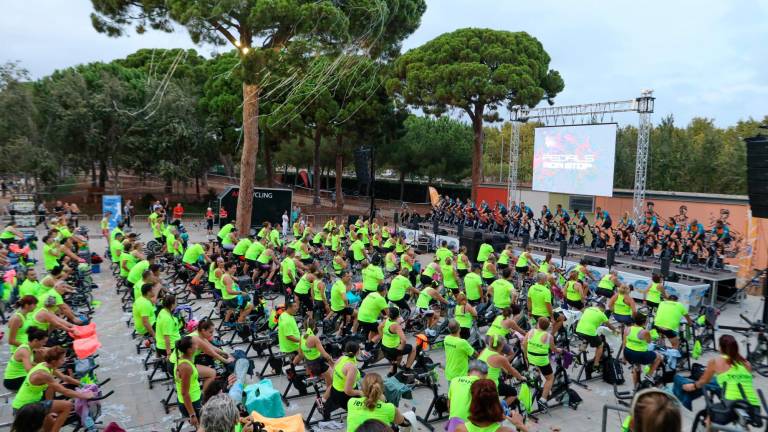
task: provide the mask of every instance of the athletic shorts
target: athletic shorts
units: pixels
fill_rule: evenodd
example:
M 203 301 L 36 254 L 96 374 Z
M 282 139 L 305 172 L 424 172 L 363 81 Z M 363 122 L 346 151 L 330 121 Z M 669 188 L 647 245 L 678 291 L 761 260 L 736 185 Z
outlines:
M 615 314 L 614 312 L 613 317 L 614 319 L 621 324 L 630 325 L 634 323 L 634 318 L 630 315 L 623 315 Z
M 359 329 L 362 334 L 367 338 L 368 334 L 374 332 L 372 333 L 377 333 L 378 331 L 378 322 L 370 323 L 360 321 L 359 324 Z
M 678 336 L 678 332 L 674 330 L 667 329 L 656 327 L 658 326 L 653 326 L 658 332 L 668 338 L 675 338 Z
M 336 314 L 340 316 L 345 316 L 354 314 L 353 313 L 353 309 L 350 307 L 345 307 L 344 309 L 337 311 L 332 311 Z
M 482 278 L 486 286 L 487 285 L 491 285 L 496 279 L 495 277 L 490 278 L 486 278 L 484 277 Z
M 587 335 L 577 332 L 576 334 L 583 339 L 586 340 L 590 347 L 596 348 L 601 346 L 602 344 L 602 339 L 598 336 L 597 335 L 593 336 Z
M 461 327 L 460 328 L 460 337 L 463 339 L 468 340 L 470 336 L 471 332 L 471 328 Z
M 658 308 L 659 304 L 659 303 L 654 302 L 646 300 L 646 303 L 649 308 L 654 309 L 654 310 Z
M 570 307 L 580 310 L 584 308 L 584 302 L 580 300 L 570 300 L 566 299 L 566 304 Z
M 213 228 L 213 220 L 209 220 L 211 219 L 207 220 L 206 221 L 206 230 L 211 231 Z
M 614 291 L 609 289 L 603 288 L 597 288 L 595 292 L 598 296 L 601 296 L 606 298 L 610 298 L 614 295 Z
M 312 310 L 313 305 L 313 301 L 309 293 L 303 294 L 295 293 L 299 300 L 300 306 L 309 310 Z
M 325 373 L 329 368 L 329 366 L 326 361 L 322 356 L 318 358 L 313 360 L 307 360 L 306 365 L 306 369 L 311 375 L 315 376 L 319 376 Z
M 522 267 L 518 267 L 516 266 L 515 268 L 516 272 L 520 273 L 524 273 L 524 274 L 528 272 L 529 271 L 529 267 L 527 266 Z
M 323 419 L 329 419 L 332 412 L 339 408 L 347 412 L 347 402 L 352 398 L 342 391 L 332 388 L 331 393 L 328 399 L 325 403 L 323 413 Z
M 18 391 L 23 383 L 26 377 L 24 376 L 20 377 L 11 379 L 4 379 L 3 384 L 6 389 L 13 391 Z
M 389 300 L 393 303 L 400 309 L 403 309 L 410 310 L 410 308 L 408 304 L 408 297 L 406 294 L 406 296 L 399 300 L 395 301 Z
M 413 349 L 412 345 L 406 344 L 402 351 L 396 348 L 390 348 L 382 346 L 382 351 L 385 358 L 391 361 L 395 360 L 399 357 L 410 354 Z
M 562 313 L 555 311 L 553 311 L 553 316 L 555 320 L 558 320 L 562 314 Z M 539 318 L 541 318 L 546 316 L 541 316 L 533 315 L 532 313 L 531 317 L 535 320 L 534 321 L 538 322 Z M 550 318 L 548 317 L 546 317 L 546 318 Z
M 199 419 L 200 415 L 200 411 L 202 406 L 202 401 L 203 400 L 199 399 L 198 400 L 193 402 L 192 404 L 195 412 L 196 417 Z M 183 418 L 189 418 L 190 415 L 187 410 L 185 405 L 182 403 L 178 403 L 179 410 Z
M 457 272 L 460 278 L 463 280 L 463 279 L 468 273 L 468 269 L 457 269 Z
M 656 354 L 652 351 L 648 351 L 640 352 L 624 348 L 624 357 L 630 364 L 634 364 L 647 365 L 651 364 L 656 360 Z
M 260 263 L 257 262 L 257 261 L 245 258 L 245 263 L 250 267 L 248 268 L 254 269 L 258 267 Z
M 422 274 L 421 276 L 420 274 L 420 281 L 423 286 L 432 286 L 430 285 L 434 282 L 433 278 Z
M 553 374 L 553 370 L 551 364 L 548 364 L 544 366 L 535 366 L 538 368 L 542 375 L 547 376 Z
M 45 414 L 49 413 L 52 407 L 53 401 L 51 400 L 41 400 L 43 401 L 35 402 L 35 404 L 39 404 L 43 406 Z M 15 416 L 19 410 L 15 409 L 12 409 L 12 414 Z

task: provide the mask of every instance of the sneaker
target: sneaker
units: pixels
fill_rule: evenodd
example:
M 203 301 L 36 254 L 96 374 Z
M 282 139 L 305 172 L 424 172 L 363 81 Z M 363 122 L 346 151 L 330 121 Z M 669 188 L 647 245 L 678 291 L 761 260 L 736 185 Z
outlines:
M 373 356 L 369 351 L 365 350 L 361 350 L 358 356 L 358 361 L 365 362 L 371 359 Z
M 537 401 L 538 408 L 539 406 L 540 411 L 547 413 L 549 412 L 549 407 L 545 400 L 539 399 Z
M 274 284 L 275 283 L 271 281 L 267 281 L 266 284 L 266 285 L 273 286 Z

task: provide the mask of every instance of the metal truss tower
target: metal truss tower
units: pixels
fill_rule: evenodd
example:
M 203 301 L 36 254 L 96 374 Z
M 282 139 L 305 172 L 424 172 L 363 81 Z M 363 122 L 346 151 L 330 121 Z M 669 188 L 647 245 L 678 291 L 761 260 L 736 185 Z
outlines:
M 628 112 L 635 112 L 639 114 L 639 120 L 636 163 L 635 172 L 635 183 L 633 197 L 633 212 L 635 220 L 639 221 L 642 216 L 646 189 L 647 165 L 650 143 L 651 115 L 654 110 L 655 99 L 652 90 L 643 90 L 640 97 L 628 100 L 577 105 L 545 107 L 529 109 L 523 106 L 514 106 L 511 110 L 511 121 L 512 127 L 509 163 L 508 194 L 508 208 L 518 195 L 519 154 L 520 138 L 519 131 L 521 123 L 533 120 L 540 122 L 548 126 L 567 125 L 566 120 L 571 119 L 570 124 L 575 124 L 577 119 L 581 119 L 581 124 L 604 123 L 606 115 L 615 113 Z

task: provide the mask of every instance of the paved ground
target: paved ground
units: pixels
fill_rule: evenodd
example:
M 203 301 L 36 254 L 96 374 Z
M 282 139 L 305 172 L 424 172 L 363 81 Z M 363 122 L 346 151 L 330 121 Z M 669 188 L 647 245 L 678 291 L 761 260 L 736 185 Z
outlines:
M 104 423 L 114 421 L 129 431 L 170 431 L 174 419 L 179 417 L 178 412 L 165 413 L 160 402 L 167 393 L 168 386 L 159 385 L 150 391 L 147 384 L 147 374 L 141 364 L 143 357 L 136 354 L 135 342 L 130 339 L 130 331 L 126 326 L 127 314 L 122 312 L 119 298 L 115 295 L 114 284 L 111 274 L 102 273 L 94 277 L 100 288 L 95 294 L 96 298 L 103 302 L 94 317 L 103 347 L 100 351 L 98 377 L 103 379 L 108 377 L 112 379 L 106 390 L 115 390 L 116 394 L 104 403 Z M 548 415 L 541 416 L 539 423 L 531 425 L 532 431 L 546 431 L 558 429 L 564 431 L 595 431 L 600 429 L 603 405 L 616 403 L 611 387 L 599 381 L 593 381 L 587 389 L 574 387 L 584 400 L 576 412 L 562 407 L 552 409 Z M 760 314 L 761 301 L 752 296 L 742 303 L 728 307 L 721 316 L 720 324 L 740 325 L 738 315 L 742 313 L 750 317 L 756 317 Z M 431 399 L 431 391 L 420 389 L 415 392 L 413 401 L 402 401 L 400 410 L 414 409 L 423 416 Z M 289 414 L 298 413 L 305 415 L 311 406 L 313 398 L 308 397 L 301 399 L 294 399 L 287 410 Z M 608 431 L 617 431 L 624 416 L 613 412 L 608 415 Z M 10 421 L 10 408 L 7 403 L 0 407 L 0 423 Z M 106 244 L 102 238 L 93 238 L 92 249 L 100 254 L 104 251 Z M 281 390 L 285 388 L 286 380 L 282 377 L 272 378 L 274 386 Z M 4 368 L 8 354 L 6 343 L 0 350 L 0 363 Z M 694 413 L 685 411 L 685 430 L 689 430 Z M 430 355 L 437 362 L 444 362 L 443 351 L 436 351 Z M 768 388 L 768 379 L 758 377 L 756 388 Z M 743 336 L 736 336 L 745 351 L 746 342 Z M 441 377 L 441 393 L 446 392 L 448 387 Z M 192 240 L 202 239 L 202 233 L 192 233 Z M 435 423 L 435 430 L 442 430 L 444 423 Z M 694 408 L 700 408 L 704 402 L 698 401 Z M 93 234 L 97 231 L 95 224 L 90 227 Z M 569 370 L 574 378 L 578 370 Z M 379 368 L 378 372 L 385 373 L 387 368 Z M 714 353 L 707 353 L 704 360 L 711 357 Z M 263 363 L 257 360 L 257 371 Z M 139 229 L 145 239 L 148 234 Z M 427 430 L 422 425 L 416 430 Z

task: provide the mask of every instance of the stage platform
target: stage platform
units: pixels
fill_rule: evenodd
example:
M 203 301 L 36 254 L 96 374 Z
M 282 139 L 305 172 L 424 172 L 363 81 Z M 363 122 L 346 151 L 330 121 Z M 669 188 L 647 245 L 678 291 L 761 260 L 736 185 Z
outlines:
M 717 306 L 718 290 L 721 285 L 735 288 L 736 272 L 727 269 L 707 271 L 696 267 L 689 268 L 672 263 L 669 270 L 671 274 L 676 275 L 676 282 L 691 285 L 698 283 L 708 283 L 711 288 L 709 293 L 710 305 Z M 644 260 L 637 259 L 628 255 L 616 254 L 613 269 L 648 277 L 650 273 L 661 273 L 661 265 L 658 259 L 649 257 Z M 585 257 L 589 259 L 602 260 L 607 264 L 607 254 L 606 250 L 591 251 L 584 248 L 569 247 L 565 259 L 578 260 Z M 544 253 L 552 253 L 554 262 L 560 256 L 559 244 L 541 241 L 535 242 L 530 240 L 529 245 L 533 251 Z M 457 228 L 452 226 L 439 225 L 440 233 L 446 233 L 450 236 L 459 237 Z M 418 225 L 422 232 L 432 233 L 434 228 L 431 223 L 422 223 Z M 521 250 L 523 243 L 520 239 L 511 239 L 508 243 Z M 723 307 L 732 300 L 733 295 L 729 294 L 719 306 Z M 475 231 L 468 229 L 464 231 L 465 236 L 472 236 Z M 490 235 L 498 236 L 502 234 L 484 233 L 486 237 Z

